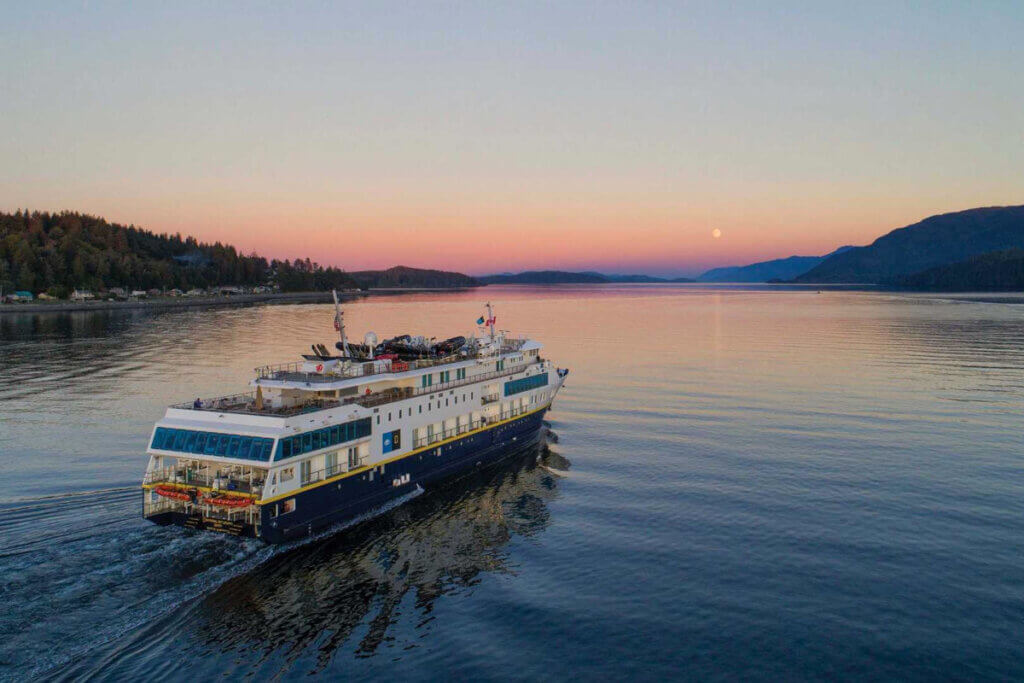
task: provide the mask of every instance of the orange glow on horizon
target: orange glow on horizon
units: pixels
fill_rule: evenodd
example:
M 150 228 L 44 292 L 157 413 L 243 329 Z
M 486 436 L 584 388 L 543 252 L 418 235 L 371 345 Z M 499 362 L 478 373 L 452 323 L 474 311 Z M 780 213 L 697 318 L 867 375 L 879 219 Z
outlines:
M 377 269 L 400 265 L 458 271 L 476 275 L 510 271 L 549 269 L 692 276 L 712 267 L 738 265 L 794 255 L 821 255 L 845 244 L 864 245 L 889 231 L 933 214 L 967 207 L 880 206 L 829 204 L 771 207 L 766 200 L 730 206 L 644 208 L 640 206 L 470 206 L 460 210 L 429 205 L 409 209 L 369 205 L 316 207 L 214 206 L 179 211 L 177 207 L 139 207 L 136 214 L 126 215 L 123 207 L 100 207 L 92 211 L 115 222 L 130 223 L 154 231 L 193 235 L 203 241 L 220 241 L 271 258 L 305 258 L 350 270 Z

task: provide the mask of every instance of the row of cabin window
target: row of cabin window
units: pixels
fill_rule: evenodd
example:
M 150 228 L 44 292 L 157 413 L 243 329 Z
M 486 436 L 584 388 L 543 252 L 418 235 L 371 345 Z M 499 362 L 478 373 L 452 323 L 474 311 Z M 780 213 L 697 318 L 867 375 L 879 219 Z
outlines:
M 387 419 L 388 423 L 392 420 L 393 412 L 387 412 Z M 399 409 L 398 418 L 402 420 L 404 409 Z M 381 425 L 381 416 L 379 413 L 376 418 L 376 423 Z M 458 404 L 459 398 L 456 394 L 452 399 L 456 405 Z M 427 405 L 428 412 L 432 409 L 433 403 L 431 400 Z M 423 410 L 423 405 L 418 405 L 418 414 L 422 414 Z M 445 406 L 449 407 L 449 399 L 445 397 Z M 466 400 L 466 394 L 462 393 L 462 399 L 465 403 Z M 412 416 L 412 408 L 409 408 L 407 414 Z M 470 399 L 474 399 L 474 392 L 470 392 Z M 438 408 L 440 408 L 440 397 L 438 397 Z
M 439 384 L 444 384 L 451 381 L 451 371 L 443 371 L 438 373 L 438 378 Z M 433 385 L 433 373 L 432 373 L 421 376 L 421 387 L 428 387 Z M 460 369 L 456 369 L 456 381 L 466 379 L 467 375 L 465 367 Z
M 316 430 L 281 439 L 277 451 L 277 459 L 281 459 L 299 455 L 356 439 L 369 436 L 372 430 L 370 417 Z
M 160 427 L 155 432 L 152 443 L 152 448 L 161 450 L 227 457 L 268 461 L 272 451 L 273 439 L 175 429 Z
M 548 384 L 548 373 L 541 373 L 532 376 L 506 382 L 504 386 L 504 395 L 508 396 L 544 386 Z

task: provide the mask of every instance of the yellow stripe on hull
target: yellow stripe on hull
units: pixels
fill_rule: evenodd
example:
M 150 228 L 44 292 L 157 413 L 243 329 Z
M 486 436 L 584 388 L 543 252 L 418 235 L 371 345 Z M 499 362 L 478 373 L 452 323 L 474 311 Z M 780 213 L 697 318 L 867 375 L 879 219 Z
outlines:
M 398 461 L 438 447 L 497 427 L 547 409 L 550 405 L 550 402 L 541 407 L 514 417 L 504 420 L 436 442 L 401 455 L 373 463 L 291 491 L 268 498 L 256 501 L 255 505 L 264 505 L 294 496 L 306 491 L 320 487 L 348 477 L 358 475 L 376 467 Z

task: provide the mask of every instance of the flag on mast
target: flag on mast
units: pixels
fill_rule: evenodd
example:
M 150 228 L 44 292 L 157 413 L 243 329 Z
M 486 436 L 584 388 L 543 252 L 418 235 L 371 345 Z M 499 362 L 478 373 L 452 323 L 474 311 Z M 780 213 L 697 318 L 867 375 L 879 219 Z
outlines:
M 476 324 L 479 325 L 484 325 L 485 323 L 485 318 L 482 316 L 477 319 Z

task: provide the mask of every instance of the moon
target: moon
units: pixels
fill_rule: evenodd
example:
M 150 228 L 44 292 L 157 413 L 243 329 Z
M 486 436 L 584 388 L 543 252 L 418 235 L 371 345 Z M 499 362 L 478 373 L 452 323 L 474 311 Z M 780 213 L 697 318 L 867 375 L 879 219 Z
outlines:
M 713 238 L 718 239 L 721 237 L 722 233 L 720 229 L 716 228 L 714 229 L 713 229 L 711 235 L 712 233 Z

